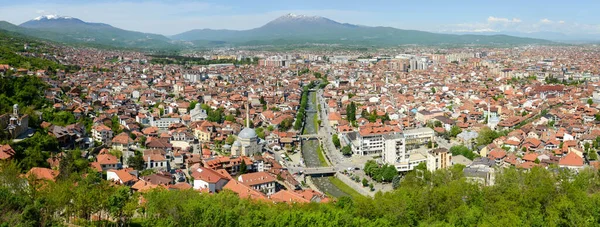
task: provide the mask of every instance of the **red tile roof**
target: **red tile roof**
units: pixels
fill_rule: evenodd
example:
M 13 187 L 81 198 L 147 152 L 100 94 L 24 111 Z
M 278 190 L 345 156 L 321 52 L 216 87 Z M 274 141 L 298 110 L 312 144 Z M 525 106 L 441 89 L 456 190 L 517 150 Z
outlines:
M 584 165 L 584 161 L 582 157 L 578 156 L 575 152 L 571 152 L 567 154 L 567 155 L 560 159 L 559 164 L 559 165 L 564 166 L 574 166 L 579 167 Z

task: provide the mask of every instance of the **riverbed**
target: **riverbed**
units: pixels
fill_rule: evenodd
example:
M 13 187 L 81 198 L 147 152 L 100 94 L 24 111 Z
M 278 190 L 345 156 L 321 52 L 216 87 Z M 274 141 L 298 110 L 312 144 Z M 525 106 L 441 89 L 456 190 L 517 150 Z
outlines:
M 317 151 L 319 144 L 319 140 L 307 140 L 302 142 L 302 154 L 306 167 L 320 167 L 321 163 L 318 156 Z M 313 119 L 316 113 L 310 111 L 317 109 L 315 105 L 316 101 L 313 92 L 309 92 L 308 96 L 309 100 L 305 118 L 305 127 L 304 134 L 317 134 L 317 127 Z M 337 187 L 333 185 L 328 177 L 312 177 L 313 184 L 317 186 L 319 190 L 328 194 L 335 197 L 349 196 L 342 191 Z

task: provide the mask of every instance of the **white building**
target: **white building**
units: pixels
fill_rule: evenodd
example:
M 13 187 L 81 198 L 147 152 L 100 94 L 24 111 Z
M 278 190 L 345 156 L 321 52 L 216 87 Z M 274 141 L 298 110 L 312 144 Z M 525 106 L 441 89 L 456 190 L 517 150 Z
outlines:
M 246 185 L 267 195 L 273 195 L 276 191 L 276 179 L 270 175 L 266 172 L 256 172 L 254 173 L 250 173 L 241 175 L 238 177 L 238 181 L 245 185 Z
M 113 134 L 112 129 L 102 124 L 92 127 L 91 133 L 92 131 L 92 137 L 93 137 L 95 141 L 100 142 L 104 144 L 110 144 Z
M 427 154 L 427 160 L 426 164 L 427 166 L 427 170 L 432 172 L 437 170 L 440 169 L 445 169 L 449 168 L 452 164 L 451 159 L 452 161 L 452 157 L 448 150 L 444 148 L 439 148 L 429 151 Z
M 201 108 L 199 104 L 197 104 L 194 109 L 191 110 L 190 113 L 191 120 L 192 122 L 197 121 L 206 120 L 208 116 L 205 110 Z
M 209 192 L 214 193 L 222 190 L 224 186 L 230 181 L 224 176 L 213 170 L 201 167 L 191 174 L 194 179 L 193 184 L 193 188 L 197 190 L 200 189 L 205 189 L 205 188 L 209 190 Z
M 150 124 L 151 126 L 159 128 L 161 130 L 167 130 L 170 125 L 173 124 L 181 123 L 181 119 L 179 118 L 163 118 L 159 119 L 151 119 Z

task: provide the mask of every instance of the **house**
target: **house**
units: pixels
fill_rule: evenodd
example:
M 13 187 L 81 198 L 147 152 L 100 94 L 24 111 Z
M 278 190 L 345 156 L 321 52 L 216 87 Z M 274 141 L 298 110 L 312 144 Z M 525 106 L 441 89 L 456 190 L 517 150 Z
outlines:
M 122 185 L 132 186 L 137 180 L 135 176 L 130 173 L 130 170 L 126 169 L 117 170 L 113 169 L 109 170 L 107 170 L 106 174 L 106 178 L 108 181 L 112 181 Z
M 495 161 L 496 165 L 500 165 L 503 163 L 503 159 L 505 158 L 507 153 L 506 152 L 504 149 L 496 148 L 495 148 L 488 154 L 488 158 Z
M 190 175 L 194 178 L 193 184 L 193 188 L 197 190 L 200 189 L 208 189 L 209 192 L 214 193 L 222 190 L 225 185 L 229 182 L 229 179 L 216 171 L 208 168 L 200 167 Z
M 235 180 L 230 180 L 223 188 L 231 191 L 235 193 L 241 198 L 251 199 L 256 200 L 268 201 L 268 198 L 262 193 L 258 191 L 252 187 L 246 185 L 240 182 Z
M 105 144 L 110 144 L 113 134 L 112 129 L 102 124 L 98 124 L 100 125 L 93 126 L 91 131 L 92 133 L 92 137 L 93 137 L 95 141 Z
M 53 170 L 48 168 L 37 167 L 33 167 L 26 173 L 26 177 L 28 178 L 33 177 L 38 180 L 42 180 L 55 181 L 59 173 L 57 170 Z
M 0 160 L 5 160 L 12 159 L 15 154 L 15 152 L 13 148 L 10 145 L 6 144 L 4 145 L 0 145 Z
M 276 179 L 272 176 L 266 172 L 257 172 L 253 173 L 249 173 L 238 176 L 238 181 L 245 185 L 250 187 L 263 193 L 267 195 L 273 195 L 276 191 Z
M 147 182 L 158 185 L 163 185 L 165 186 L 170 185 L 173 183 L 173 179 L 171 174 L 164 172 L 161 172 L 153 174 L 146 176 L 144 176 L 140 177 L 140 179 L 146 182 Z
M 161 169 L 165 170 L 168 169 L 168 162 L 164 155 L 160 154 L 144 154 L 144 159 L 146 167 L 146 169 Z
M 304 198 L 304 196 L 295 192 L 287 190 L 282 190 L 270 196 L 270 199 L 277 203 L 279 202 L 288 203 L 308 203 L 311 201 L 310 198 Z
M 150 149 L 157 149 L 166 151 L 170 151 L 172 148 L 172 144 L 169 143 L 167 139 L 152 137 L 148 137 L 147 141 L 146 142 L 146 147 Z
M 122 152 L 126 151 L 129 147 L 130 146 L 134 144 L 134 142 L 127 133 L 123 132 L 113 138 L 111 142 L 112 142 L 112 149 L 118 150 Z
M 106 171 L 110 169 L 117 169 L 121 168 L 121 164 L 118 158 L 112 154 L 104 153 L 101 152 L 101 154 L 97 155 L 97 161 L 95 161 L 99 164 L 102 171 Z
M 576 170 L 581 169 L 584 167 L 584 161 L 582 157 L 578 155 L 574 152 L 569 152 L 568 154 L 563 157 L 559 160 L 559 167 L 564 168 L 572 169 Z

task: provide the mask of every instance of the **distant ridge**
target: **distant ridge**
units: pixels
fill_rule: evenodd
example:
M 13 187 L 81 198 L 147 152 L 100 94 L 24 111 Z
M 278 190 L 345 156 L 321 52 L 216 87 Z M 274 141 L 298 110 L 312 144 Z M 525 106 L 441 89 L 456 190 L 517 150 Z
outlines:
M 337 43 L 379 45 L 421 44 L 425 45 L 438 44 L 517 44 L 552 43 L 548 40 L 517 37 L 502 35 L 463 35 L 443 34 L 411 30 L 405 30 L 388 27 L 370 27 L 338 22 L 324 17 L 290 14 L 286 14 L 271 21 L 260 27 L 247 30 L 229 30 L 195 29 L 172 36 L 171 38 L 176 40 L 191 41 L 203 40 L 208 41 L 217 41 L 233 43 L 253 43 L 271 40 L 287 40 L 291 43 L 315 42 L 322 43 Z
M 152 34 L 125 30 L 117 28 L 107 24 L 101 23 L 92 23 L 83 21 L 77 18 L 53 15 L 45 15 L 33 19 L 23 23 L 17 27 L 23 29 L 11 28 L 14 32 L 22 33 L 36 37 L 60 42 L 93 44 L 120 47 L 150 47 L 169 46 L 171 40 L 163 35 Z M 38 33 L 31 31 L 40 31 Z

